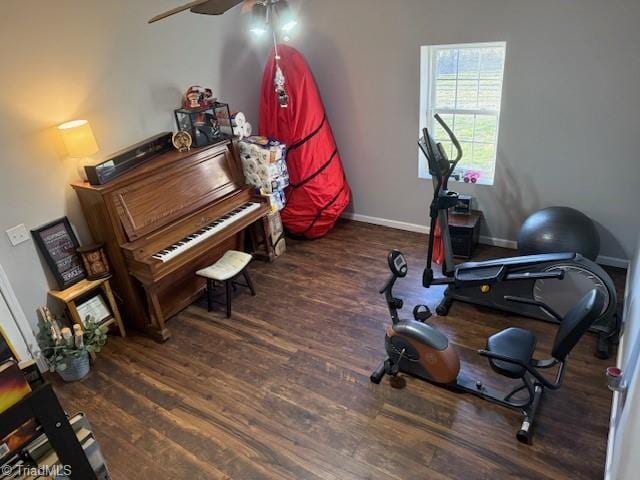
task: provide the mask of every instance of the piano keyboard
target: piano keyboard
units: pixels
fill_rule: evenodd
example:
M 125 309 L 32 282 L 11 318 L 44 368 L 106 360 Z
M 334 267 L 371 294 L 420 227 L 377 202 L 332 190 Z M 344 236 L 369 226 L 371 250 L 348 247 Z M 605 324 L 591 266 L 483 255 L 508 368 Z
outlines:
M 261 203 L 248 202 L 230 212 L 221 218 L 204 227 L 200 230 L 163 250 L 153 255 L 152 257 L 161 261 L 166 262 L 215 235 L 225 228 L 236 221 L 248 215 L 252 212 L 260 208 Z

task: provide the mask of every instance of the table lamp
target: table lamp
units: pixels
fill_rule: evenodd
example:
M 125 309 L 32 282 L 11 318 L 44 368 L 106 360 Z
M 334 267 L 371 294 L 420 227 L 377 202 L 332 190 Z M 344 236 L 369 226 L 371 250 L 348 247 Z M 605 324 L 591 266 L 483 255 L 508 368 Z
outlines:
M 59 125 L 58 127 L 69 156 L 78 160 L 78 172 L 81 178 L 86 181 L 85 165 L 90 165 L 95 164 L 90 157 L 99 151 L 91 126 L 87 120 L 75 120 Z

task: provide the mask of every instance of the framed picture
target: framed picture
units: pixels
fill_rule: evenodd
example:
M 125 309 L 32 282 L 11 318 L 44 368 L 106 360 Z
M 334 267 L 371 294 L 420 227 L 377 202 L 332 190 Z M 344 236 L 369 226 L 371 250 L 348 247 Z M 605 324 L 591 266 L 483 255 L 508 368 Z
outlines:
M 59 288 L 63 290 L 73 285 L 79 281 L 85 278 L 86 274 L 81 260 L 76 251 L 79 246 L 78 241 L 66 216 L 53 222 L 49 223 L 31 231 L 33 237 L 35 242 L 45 259 L 55 278 Z
M 13 346 L 10 342 L 5 332 L 0 325 L 0 364 L 8 360 L 12 359 L 19 363 L 20 360 Z
M 93 293 L 88 296 L 81 299 L 76 302 L 76 309 L 84 327 L 85 320 L 87 316 L 91 316 L 97 324 L 101 324 L 113 318 L 113 315 L 109 307 L 107 302 L 102 293 Z

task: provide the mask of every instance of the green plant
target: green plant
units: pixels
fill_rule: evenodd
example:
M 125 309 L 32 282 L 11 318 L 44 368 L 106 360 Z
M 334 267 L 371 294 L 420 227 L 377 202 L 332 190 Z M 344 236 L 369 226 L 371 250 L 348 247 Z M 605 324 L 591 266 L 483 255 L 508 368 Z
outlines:
M 90 315 L 85 318 L 83 330 L 77 334 L 81 339 L 72 334 L 66 338 L 61 333 L 68 329 L 61 329 L 59 320 L 53 315 L 48 313 L 47 317 L 41 320 L 39 325 L 38 340 L 42 353 L 48 363 L 51 372 L 66 370 L 68 358 L 79 358 L 87 354 L 99 352 L 106 342 L 108 327 L 97 324 Z

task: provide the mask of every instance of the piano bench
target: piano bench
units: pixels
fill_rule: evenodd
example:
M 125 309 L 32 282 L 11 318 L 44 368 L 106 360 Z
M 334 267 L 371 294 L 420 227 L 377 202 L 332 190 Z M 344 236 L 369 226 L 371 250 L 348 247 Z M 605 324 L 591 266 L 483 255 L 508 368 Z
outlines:
M 225 298 L 226 313 L 227 319 L 231 317 L 232 291 L 238 285 L 248 288 L 253 296 L 257 295 L 247 269 L 248 264 L 252 261 L 252 255 L 242 252 L 232 250 L 226 252 L 221 259 L 214 264 L 195 273 L 207 280 L 207 290 L 208 312 L 212 311 L 214 303 L 220 303 L 215 301 L 215 288 L 216 284 L 224 284 Z M 240 275 L 244 276 L 245 284 L 240 284 L 234 281 Z

